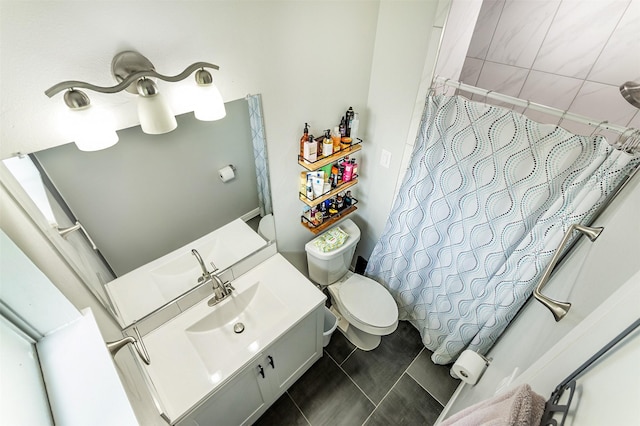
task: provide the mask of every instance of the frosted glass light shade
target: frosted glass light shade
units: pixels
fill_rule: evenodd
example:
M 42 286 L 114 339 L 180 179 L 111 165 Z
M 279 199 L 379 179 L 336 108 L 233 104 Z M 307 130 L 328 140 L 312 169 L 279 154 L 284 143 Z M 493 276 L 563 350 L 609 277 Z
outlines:
M 67 113 L 66 123 L 67 130 L 71 138 L 79 149 L 83 151 L 95 151 L 109 148 L 118 142 L 119 138 L 115 130 L 115 126 L 107 113 L 99 108 L 90 105 L 80 109 L 69 109 Z
M 221 119 L 226 116 L 226 111 L 223 99 L 217 87 L 213 84 L 198 84 L 195 95 L 195 103 L 194 114 L 197 119 L 203 121 L 213 121 Z
M 174 115 L 164 97 L 160 93 L 150 96 L 139 96 L 137 108 L 141 126 L 144 133 L 151 134 L 160 134 L 167 133 L 177 128 L 177 123 Z

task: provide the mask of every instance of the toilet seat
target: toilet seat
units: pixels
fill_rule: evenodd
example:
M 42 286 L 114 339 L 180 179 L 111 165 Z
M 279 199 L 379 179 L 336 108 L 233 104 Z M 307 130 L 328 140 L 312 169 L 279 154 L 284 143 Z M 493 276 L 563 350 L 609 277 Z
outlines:
M 386 335 L 392 333 L 397 328 L 398 320 L 398 311 L 397 306 L 393 298 L 387 290 L 375 281 L 361 275 L 355 274 L 343 282 L 334 284 L 329 286 L 329 290 L 336 302 L 340 311 L 352 325 L 366 332 L 377 335 Z

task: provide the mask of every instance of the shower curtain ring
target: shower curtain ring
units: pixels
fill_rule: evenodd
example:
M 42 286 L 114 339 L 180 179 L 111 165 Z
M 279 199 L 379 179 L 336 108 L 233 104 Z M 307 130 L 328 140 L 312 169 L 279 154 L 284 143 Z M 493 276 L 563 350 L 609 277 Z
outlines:
M 494 90 L 489 90 L 485 93 L 484 98 L 484 102 L 486 106 L 488 102 L 488 97 L 493 91 Z
M 592 132 L 589 137 L 593 137 L 595 135 L 602 125 L 608 123 L 608 120 L 604 120 L 597 124 L 597 125 Z
M 446 78 L 442 86 L 443 88 L 443 95 L 447 96 L 446 95 L 448 94 L 448 90 L 447 83 L 451 80 L 450 78 Z

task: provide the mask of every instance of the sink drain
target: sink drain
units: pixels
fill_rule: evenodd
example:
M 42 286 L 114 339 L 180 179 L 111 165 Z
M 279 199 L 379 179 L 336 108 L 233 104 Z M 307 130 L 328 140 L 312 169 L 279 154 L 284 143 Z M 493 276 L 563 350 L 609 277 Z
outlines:
M 234 332 L 238 334 L 243 332 L 245 329 L 245 327 L 243 323 L 239 322 L 235 324 L 233 328 Z

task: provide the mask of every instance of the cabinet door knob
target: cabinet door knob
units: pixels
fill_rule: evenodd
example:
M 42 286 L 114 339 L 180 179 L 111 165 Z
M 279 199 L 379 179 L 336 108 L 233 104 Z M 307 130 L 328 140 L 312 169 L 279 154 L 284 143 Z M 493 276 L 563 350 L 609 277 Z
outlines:
M 273 369 L 275 369 L 273 357 L 271 356 L 267 356 L 268 361 L 272 368 Z
M 265 378 L 265 375 L 263 367 L 260 365 L 258 365 L 258 370 L 259 374 L 263 377 L 261 378 Z

